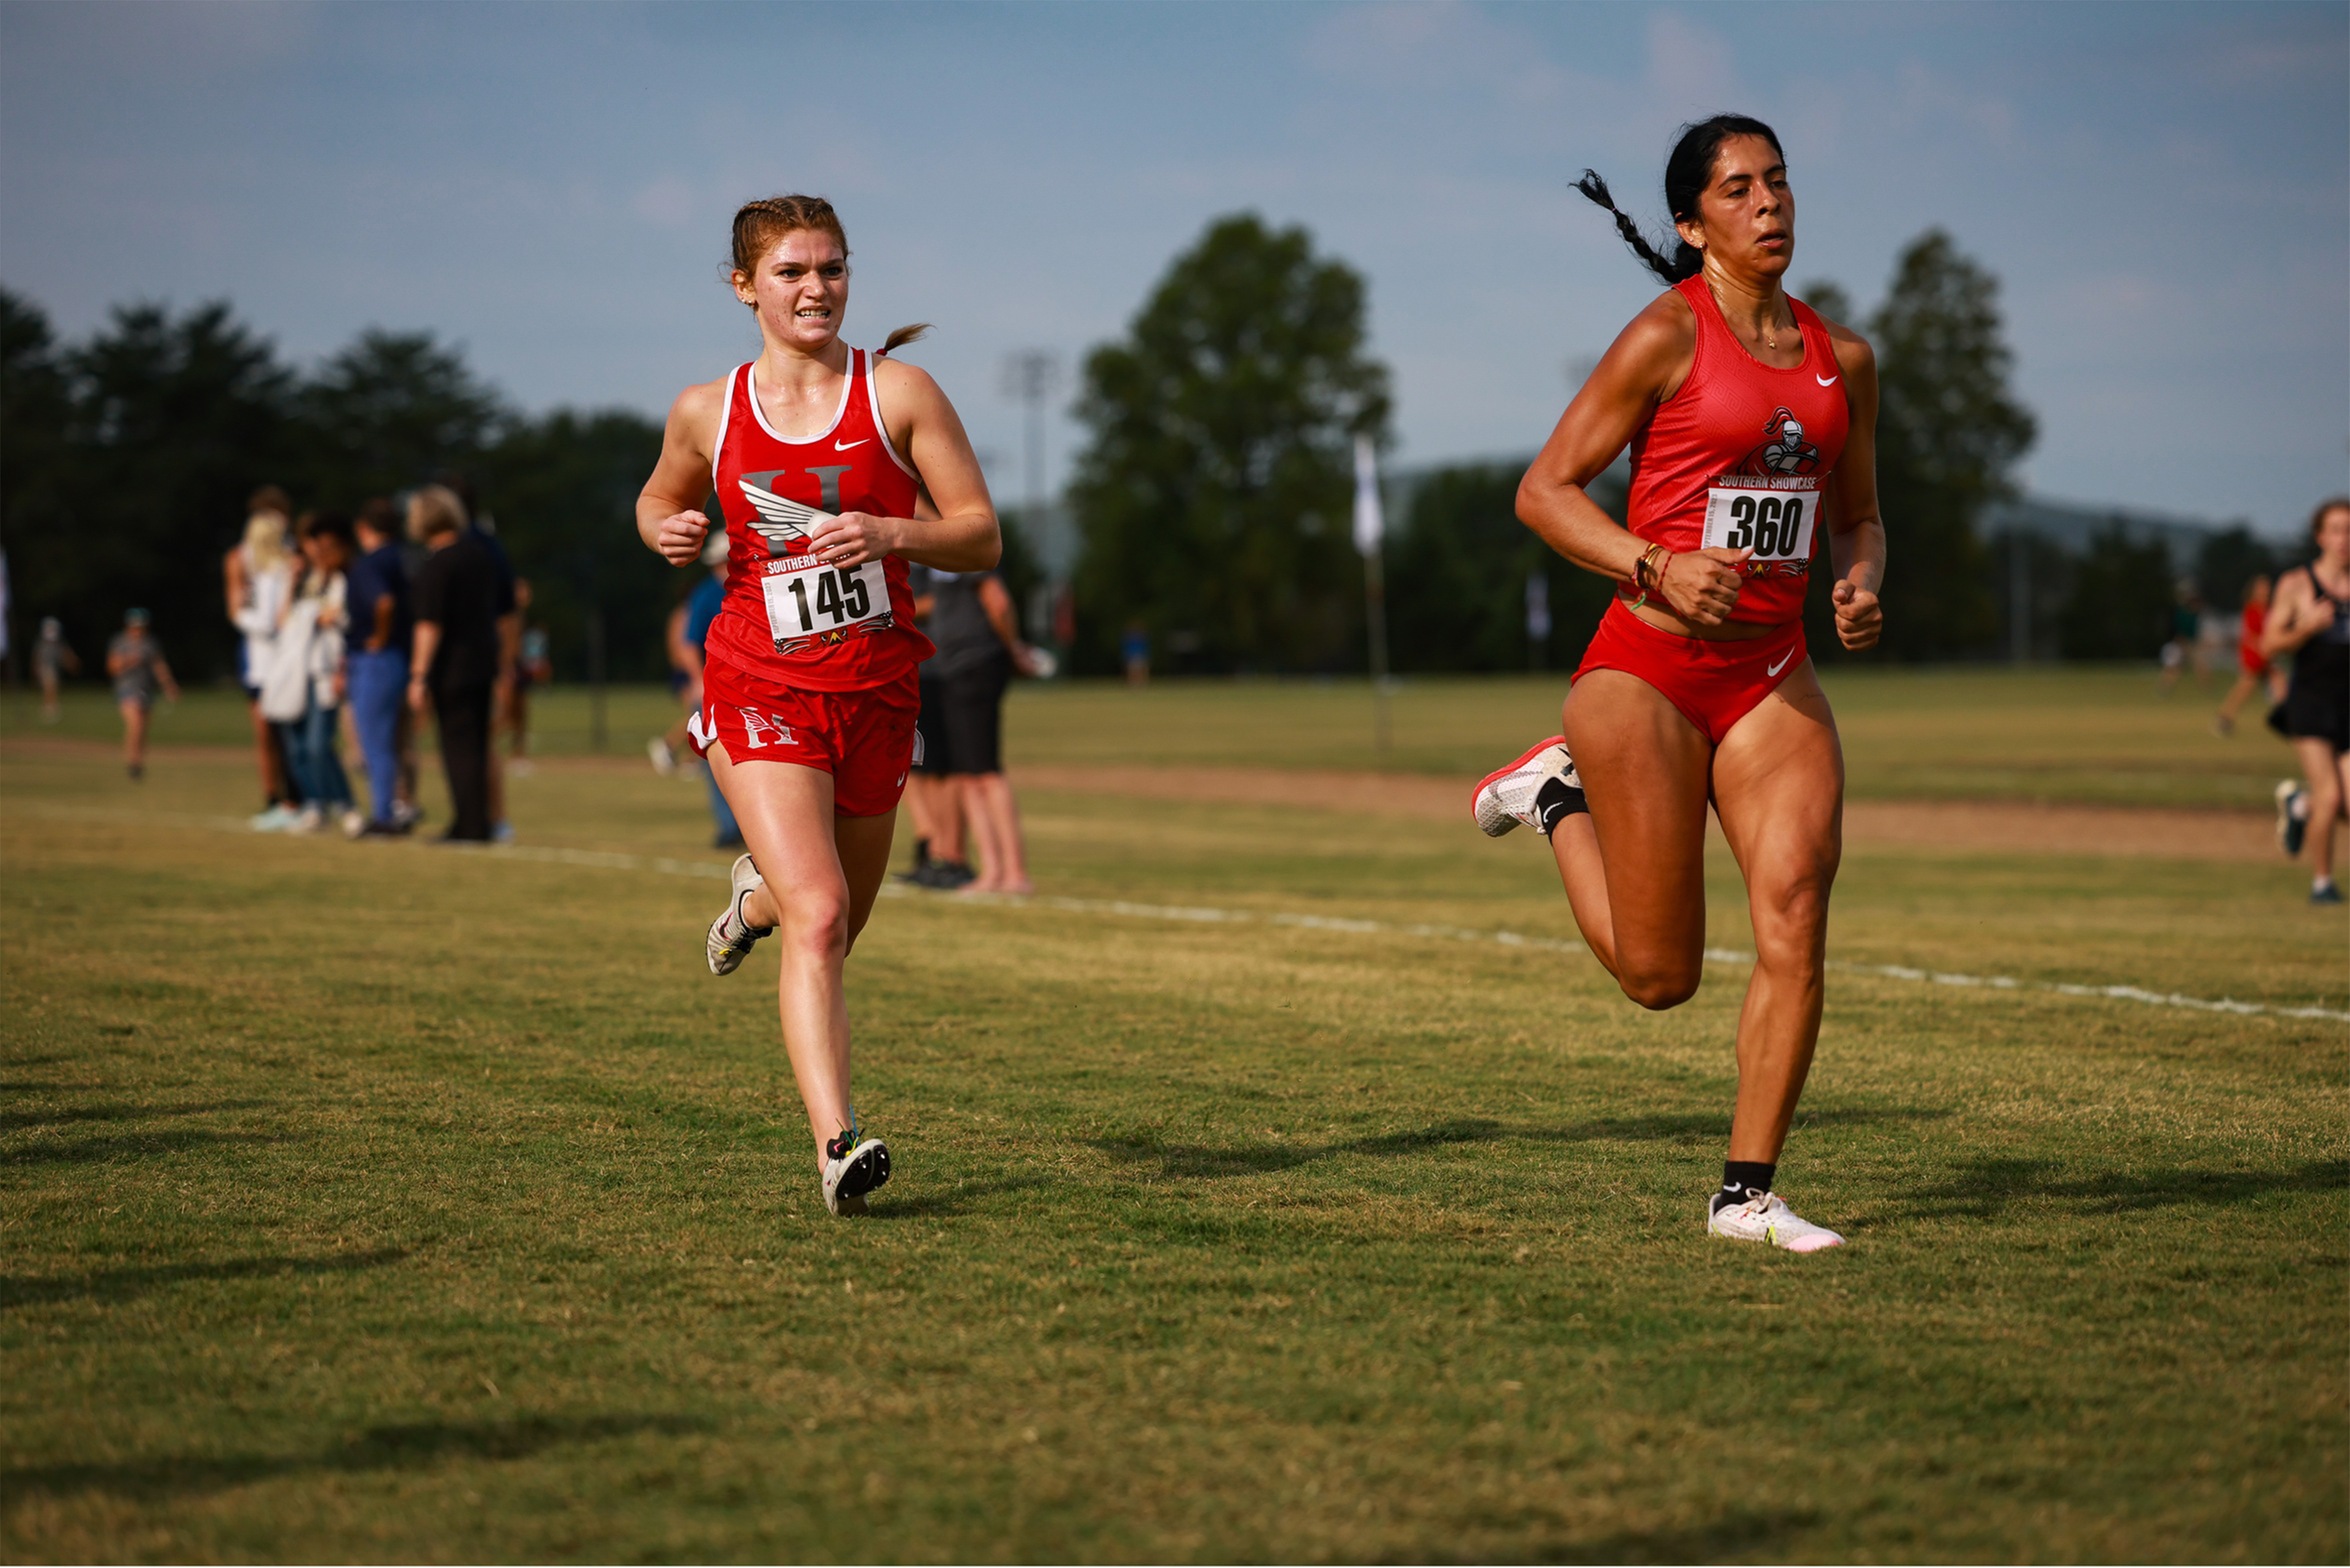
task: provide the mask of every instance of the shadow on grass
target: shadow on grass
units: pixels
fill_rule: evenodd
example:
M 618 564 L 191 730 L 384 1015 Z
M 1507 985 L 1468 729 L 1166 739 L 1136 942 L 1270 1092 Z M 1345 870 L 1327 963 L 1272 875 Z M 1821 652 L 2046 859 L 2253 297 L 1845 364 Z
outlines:
M 162 1498 L 205 1493 L 282 1477 L 311 1474 L 352 1474 L 420 1468 L 452 1460 L 499 1462 L 529 1458 L 553 1448 L 645 1433 L 681 1434 L 709 1429 L 707 1420 L 680 1416 L 609 1415 L 576 1417 L 536 1416 L 489 1422 L 431 1421 L 380 1425 L 313 1455 L 162 1456 L 119 1461 L 50 1464 L 0 1469 L 0 1496 L 65 1495 L 95 1491 L 136 1498 Z
M 316 1257 L 264 1257 L 130 1267 L 59 1276 L 0 1276 L 0 1309 L 81 1299 L 113 1302 L 134 1299 L 156 1289 L 183 1282 L 352 1273 L 396 1264 L 411 1255 L 406 1248 L 382 1248 L 369 1251 Z
M 1779 1554 L 1792 1535 L 1817 1523 L 1817 1516 L 1811 1512 L 1759 1513 L 1734 1511 L 1708 1522 L 1681 1529 L 1619 1532 L 1593 1539 L 1564 1543 L 1538 1553 L 1544 1561 L 1573 1563 L 1676 1563 L 1713 1562 Z
M 2015 1203 L 2037 1199 L 2058 1201 L 2091 1213 L 2123 1213 L 2182 1205 L 2235 1206 L 2278 1193 L 2339 1193 L 2350 1187 L 2350 1161 L 2318 1161 L 2285 1171 L 2217 1171 L 2170 1167 L 2102 1171 L 2083 1176 L 2064 1176 L 2056 1161 L 2019 1159 L 1987 1159 L 1971 1162 L 1956 1179 L 1943 1186 L 1910 1194 L 1910 1207 L 1941 1213 L 1959 1212 L 1976 1217 L 1996 1216 Z
M 1094 1148 L 1126 1165 L 1158 1164 L 1161 1176 L 1176 1179 L 1210 1179 L 1274 1173 L 1341 1156 L 1395 1157 L 1451 1146 L 1504 1142 L 1566 1144 L 1726 1138 L 1729 1128 L 1729 1107 L 1700 1112 L 1668 1113 L 1602 1119 L 1556 1127 L 1508 1126 L 1487 1118 L 1458 1119 L 1415 1130 L 1320 1143 L 1306 1141 L 1209 1146 L 1160 1143 L 1141 1138 L 1089 1140 Z M 1908 1108 L 1872 1109 L 1830 1109 L 1803 1117 L 1803 1125 L 1824 1126 L 1932 1120 L 1948 1116 L 1944 1110 Z
M 0 1133 L 33 1127 L 83 1122 L 109 1122 L 198 1115 L 264 1107 L 270 1102 L 255 1100 L 235 1100 L 172 1106 L 141 1106 L 133 1104 L 96 1104 L 68 1107 L 53 1111 L 22 1111 L 0 1112 Z
M 146 1134 L 133 1134 L 68 1143 L 44 1142 L 0 1153 L 0 1167 L 26 1167 L 98 1163 L 124 1157 L 150 1157 L 224 1145 L 276 1144 L 291 1141 L 282 1135 L 209 1132 L 200 1129 Z
M 1029 1175 L 961 1182 L 943 1190 L 915 1193 L 902 1198 L 880 1197 L 867 1218 L 877 1220 L 887 1220 L 955 1215 L 971 1212 L 977 1200 L 997 1194 L 1047 1186 L 1044 1177 Z

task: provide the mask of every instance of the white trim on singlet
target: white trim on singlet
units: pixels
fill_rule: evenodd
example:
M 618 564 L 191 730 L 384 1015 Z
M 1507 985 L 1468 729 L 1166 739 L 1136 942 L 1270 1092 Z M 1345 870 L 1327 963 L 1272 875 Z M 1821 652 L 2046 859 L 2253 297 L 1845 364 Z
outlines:
M 805 445 L 824 440 L 838 430 L 849 402 L 850 394 L 856 379 L 856 356 L 863 351 L 851 349 L 852 362 L 846 375 L 840 401 L 830 422 L 826 428 L 805 438 L 787 438 L 780 435 L 769 422 L 758 397 L 755 378 L 755 362 L 744 367 L 749 400 L 756 420 L 767 435 L 780 443 L 788 445 Z
M 714 483 L 722 461 L 724 443 L 729 429 L 732 404 L 737 378 L 750 367 L 746 365 L 731 371 L 727 379 L 716 438 L 711 455 L 711 471 Z
M 867 400 L 869 413 L 885 451 L 899 468 L 920 487 L 921 481 L 919 474 L 897 450 L 879 408 L 878 391 L 878 366 L 882 361 L 882 355 L 868 354 L 866 361 Z

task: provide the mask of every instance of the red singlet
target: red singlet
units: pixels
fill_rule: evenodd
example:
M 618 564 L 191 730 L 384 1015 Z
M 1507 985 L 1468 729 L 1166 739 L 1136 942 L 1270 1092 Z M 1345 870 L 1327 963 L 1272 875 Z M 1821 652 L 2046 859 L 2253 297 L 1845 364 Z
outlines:
M 1675 285 L 1695 316 L 1694 359 L 1684 383 L 1632 440 L 1628 528 L 1634 535 L 1679 553 L 1703 547 L 1754 548 L 1731 621 L 1774 626 L 1800 618 L 1813 555 L 1824 543 L 1817 525 L 1827 482 L 1848 437 L 1850 415 L 1843 375 L 1825 325 L 1807 305 L 1788 299 L 1806 350 L 1801 365 L 1783 370 L 1763 365 L 1733 336 L 1701 274 Z
M 894 447 L 875 410 L 871 355 L 853 348 L 839 408 L 829 429 L 808 438 L 790 441 L 773 432 L 753 390 L 753 365 L 744 365 L 729 376 L 713 470 L 718 504 L 730 542 L 724 602 L 707 633 L 708 662 L 729 665 L 730 684 L 788 691 L 844 692 L 876 688 L 908 678 L 934 648 L 915 625 L 906 564 L 894 556 L 855 568 L 834 569 L 815 562 L 788 505 L 792 502 L 833 514 L 856 510 L 895 518 L 914 515 L 917 477 Z
M 2240 669 L 2246 674 L 2256 677 L 2266 676 L 2270 663 L 2261 651 L 2267 610 L 2265 605 L 2248 601 L 2242 608 L 2238 645 Z

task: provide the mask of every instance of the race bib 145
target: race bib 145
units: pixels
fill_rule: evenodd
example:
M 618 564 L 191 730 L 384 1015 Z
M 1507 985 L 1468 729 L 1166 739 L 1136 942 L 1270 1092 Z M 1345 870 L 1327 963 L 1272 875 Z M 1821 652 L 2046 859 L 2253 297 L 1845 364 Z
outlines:
M 882 561 L 875 559 L 850 568 L 837 568 L 821 562 L 813 553 L 774 558 L 763 563 L 763 592 L 772 637 L 779 650 L 847 629 L 890 613 L 890 600 Z

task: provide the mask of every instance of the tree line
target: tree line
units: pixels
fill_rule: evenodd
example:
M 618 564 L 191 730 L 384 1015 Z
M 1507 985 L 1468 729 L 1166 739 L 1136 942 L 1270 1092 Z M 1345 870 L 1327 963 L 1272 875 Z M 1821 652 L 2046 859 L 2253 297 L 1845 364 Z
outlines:
M 1244 214 L 1217 220 L 1169 266 L 1123 338 L 1091 353 L 1077 410 L 1089 433 L 1069 495 L 1084 545 L 1076 581 L 1079 670 L 1108 673 L 1130 628 L 1146 632 L 1163 666 L 1192 671 L 1347 672 L 1364 668 L 1362 570 L 1347 530 L 1353 436 L 1389 442 L 1388 372 L 1369 354 L 1365 283 L 1345 262 L 1315 253 L 1310 235 Z M 1891 537 L 1884 644 L 1866 659 L 1916 661 L 1996 657 L 2010 647 L 2010 540 L 1984 537 L 1986 510 L 2017 495 L 2013 471 L 2036 437 L 2035 419 L 2014 395 L 1994 277 L 1942 231 L 1930 229 L 1902 250 L 1882 303 L 1864 317 L 1832 282 L 1798 287 L 1798 296 L 1869 335 L 1880 365 L 1879 490 Z M 1612 585 L 1557 558 L 1514 518 L 1522 463 L 1467 463 L 1421 475 L 1387 538 L 1387 610 L 1393 668 L 1406 673 L 1571 667 L 1613 594 Z M 2115 527 L 2082 551 L 2036 539 L 2032 649 L 2075 658 L 2147 658 L 2166 640 L 2178 574 L 2194 570 L 2214 606 L 2232 609 L 2246 577 L 2277 565 L 2247 529 L 2216 536 L 2199 562 L 2172 561 L 2167 544 Z M 1810 646 L 1823 663 L 1841 660 L 1825 592 L 1808 597 Z M 1536 644 L 1527 614 L 1529 581 L 1538 577 L 1549 609 L 1549 632 Z M 1625 487 L 1612 476 L 1594 483 L 1593 499 L 1621 520 Z
M 660 627 L 683 582 L 634 540 L 631 503 L 660 450 L 660 425 L 628 410 L 521 415 L 433 335 L 370 330 L 308 372 L 289 366 L 225 304 L 121 307 L 83 343 L 61 343 L 36 305 L 0 290 L 0 537 L 13 577 L 17 646 L 32 617 L 58 614 L 77 647 L 95 648 L 134 602 L 150 609 L 163 642 L 191 676 L 225 673 L 234 648 L 219 602 L 219 561 L 241 529 L 245 496 L 264 482 L 286 486 L 301 507 L 348 509 L 453 469 L 464 474 L 525 577 L 562 674 L 650 679 L 664 670 Z M 1365 663 L 1362 563 L 1351 542 L 1352 448 L 1358 434 L 1390 447 L 1390 373 L 1368 352 L 1368 289 L 1359 272 L 1316 249 L 1309 232 L 1242 213 L 1217 219 L 1165 269 L 1122 337 L 1089 353 L 1075 410 L 1086 431 L 1065 499 L 1081 543 L 1073 574 L 1075 670 L 1112 673 L 1130 633 L 1146 634 L 1161 668 L 1194 673 L 1359 671 Z M 2177 577 L 2195 571 L 2213 605 L 2229 610 L 2246 577 L 2282 563 L 2245 529 L 2214 537 L 2192 563 L 2118 525 L 2077 551 L 2045 538 L 1986 538 L 1986 509 L 2017 494 L 2012 472 L 2035 438 L 2035 421 L 2014 395 L 1994 278 L 1937 229 L 1903 249 L 1881 304 L 1863 318 L 1834 283 L 1797 288 L 1818 310 L 1868 332 L 1880 363 L 1879 486 L 1892 540 L 1884 647 L 1867 658 L 1914 661 L 1997 656 L 2015 644 L 2016 580 L 2029 581 L 2022 641 L 2037 656 L 2148 657 L 2167 636 Z M 1571 667 L 1613 589 L 1554 556 L 1513 516 L 1519 464 L 1457 464 L 1421 475 L 1386 538 L 1390 646 L 1402 673 Z M 1040 570 L 1008 514 L 1006 567 L 1021 604 Z M 1824 592 L 1809 596 L 1814 656 L 1839 661 Z M 1539 576 L 1550 609 L 1547 637 L 1529 636 L 1528 583 Z M 1593 496 L 1620 519 L 1622 484 L 1603 478 Z
M 309 372 L 290 367 L 222 301 L 178 313 L 154 303 L 121 307 L 83 343 L 63 343 L 35 304 L 0 289 L 0 540 L 12 576 L 12 648 L 39 617 L 57 615 L 77 649 L 99 648 L 133 604 L 150 609 L 157 634 L 184 677 L 218 677 L 233 669 L 235 639 L 223 612 L 221 560 L 242 533 L 247 498 L 264 483 L 283 486 L 301 509 L 354 510 L 369 497 L 394 495 L 444 472 L 464 476 L 534 593 L 532 620 L 547 628 L 562 673 L 577 677 L 603 657 L 615 679 L 662 674 L 661 626 L 683 581 L 634 539 L 632 503 L 660 450 L 660 424 L 625 410 L 520 415 L 468 368 L 460 352 L 426 333 L 366 332 Z

